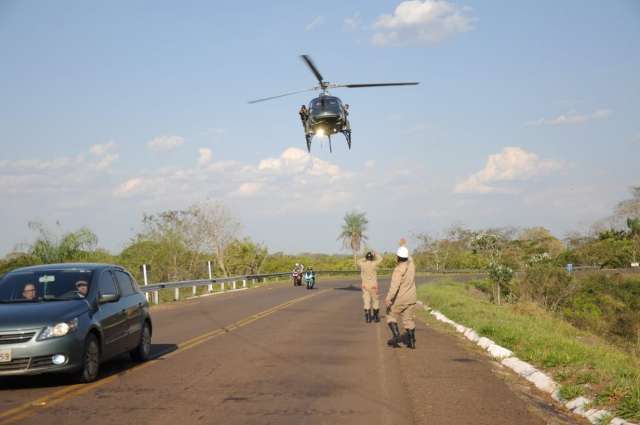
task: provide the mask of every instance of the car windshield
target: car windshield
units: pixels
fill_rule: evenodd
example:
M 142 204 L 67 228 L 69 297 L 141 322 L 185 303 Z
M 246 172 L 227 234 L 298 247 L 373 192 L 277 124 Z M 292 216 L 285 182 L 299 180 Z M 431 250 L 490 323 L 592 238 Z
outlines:
M 67 270 L 44 270 L 32 272 L 16 272 L 5 275 L 0 281 L 0 303 L 23 302 L 38 302 L 77 299 L 83 299 L 89 291 L 93 270 L 69 269 Z

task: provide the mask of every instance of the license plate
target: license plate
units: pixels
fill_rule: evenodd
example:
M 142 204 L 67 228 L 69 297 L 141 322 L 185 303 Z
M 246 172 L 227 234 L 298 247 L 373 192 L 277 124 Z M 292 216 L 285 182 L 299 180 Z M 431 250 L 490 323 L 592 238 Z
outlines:
M 12 354 L 10 349 L 4 349 L 0 350 L 0 363 L 7 362 L 11 362 L 12 360 Z

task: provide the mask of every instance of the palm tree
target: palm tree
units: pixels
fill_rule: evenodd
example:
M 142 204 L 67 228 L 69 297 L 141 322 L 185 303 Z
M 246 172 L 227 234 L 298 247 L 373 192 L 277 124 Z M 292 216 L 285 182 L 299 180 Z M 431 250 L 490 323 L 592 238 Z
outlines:
M 365 234 L 367 227 L 368 221 L 366 217 L 366 213 L 360 213 L 356 211 L 351 211 L 353 212 L 346 213 L 344 217 L 344 222 L 338 239 L 342 239 L 344 248 L 350 247 L 353 253 L 354 265 L 356 265 L 357 259 L 357 253 L 362 249 L 362 242 L 367 240 L 367 236 Z

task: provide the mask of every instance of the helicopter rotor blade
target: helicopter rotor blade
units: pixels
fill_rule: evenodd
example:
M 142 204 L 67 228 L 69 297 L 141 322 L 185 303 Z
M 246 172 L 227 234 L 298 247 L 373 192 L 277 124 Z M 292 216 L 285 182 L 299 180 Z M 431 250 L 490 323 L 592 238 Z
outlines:
M 403 86 L 418 85 L 420 82 L 398 82 L 396 83 L 379 83 L 357 84 L 347 84 L 333 85 L 330 87 L 335 88 L 343 87 L 350 88 L 358 88 L 373 87 L 396 86 Z
M 306 55 L 301 55 L 301 59 L 303 60 L 313 73 L 321 85 L 323 85 L 324 81 L 322 76 L 317 68 L 309 56 L 305 54 Z
M 320 88 L 318 87 L 314 87 L 314 88 L 297 91 L 274 96 L 268 97 L 252 100 L 247 103 L 251 104 L 266 101 L 283 97 L 297 94 L 302 93 L 318 90 Z

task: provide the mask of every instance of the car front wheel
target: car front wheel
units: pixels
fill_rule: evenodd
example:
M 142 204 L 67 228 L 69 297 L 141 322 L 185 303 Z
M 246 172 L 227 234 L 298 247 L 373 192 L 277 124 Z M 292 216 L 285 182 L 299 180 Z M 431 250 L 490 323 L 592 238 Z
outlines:
M 151 344 L 151 331 L 149 323 L 145 322 L 142 330 L 140 339 L 139 344 L 136 348 L 130 351 L 130 356 L 133 361 L 139 362 L 143 362 L 148 360 L 150 354 Z
M 85 347 L 82 359 L 82 368 L 77 377 L 79 382 L 84 383 L 88 383 L 96 380 L 99 373 L 100 361 L 100 349 L 98 339 L 94 334 L 90 333 L 85 341 Z

